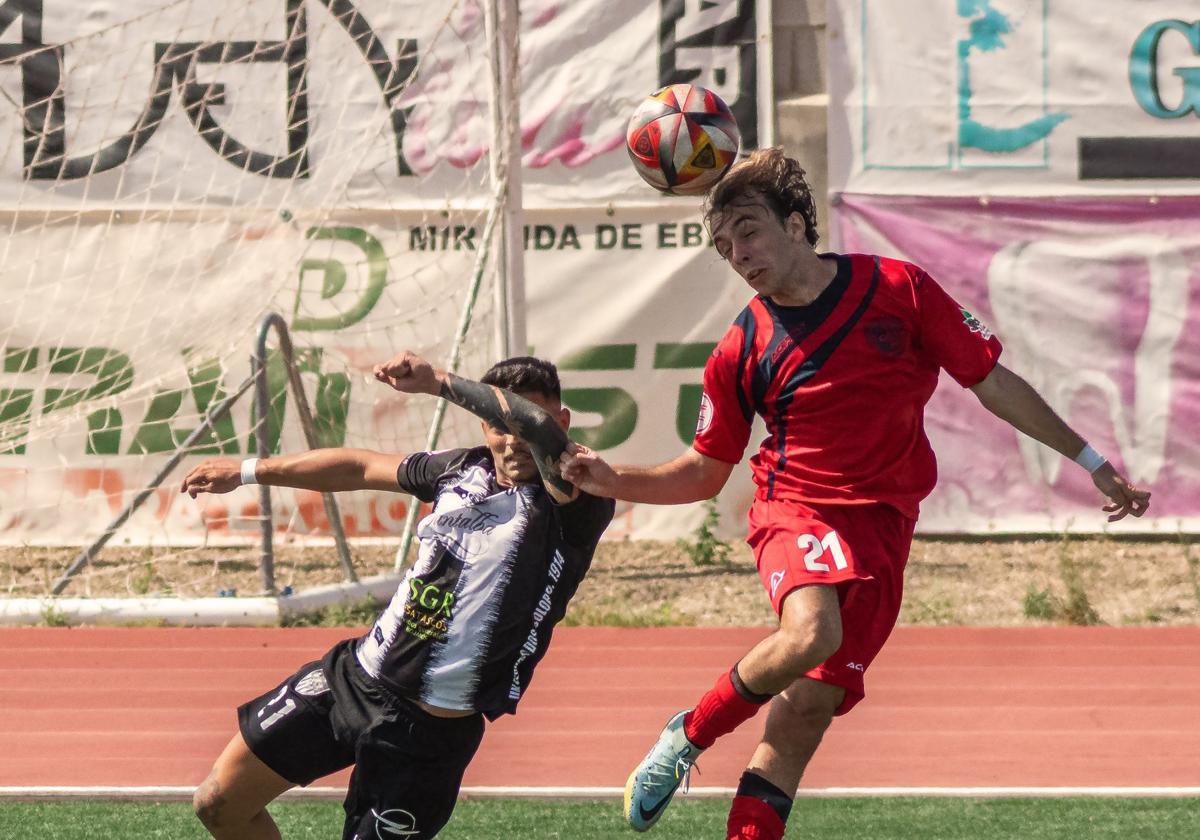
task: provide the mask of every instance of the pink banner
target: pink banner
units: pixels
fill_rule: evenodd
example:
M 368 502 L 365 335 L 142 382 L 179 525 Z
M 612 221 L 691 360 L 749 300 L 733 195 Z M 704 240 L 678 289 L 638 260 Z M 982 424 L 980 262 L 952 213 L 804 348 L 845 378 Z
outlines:
M 1002 363 L 1025 377 L 1069 423 L 1133 481 L 1154 491 L 1150 512 L 1141 520 L 1126 519 L 1113 530 L 1169 533 L 1200 530 L 1200 250 L 1200 198 L 990 200 L 978 198 L 899 198 L 842 194 L 832 206 L 840 251 L 877 253 L 911 260 L 926 269 L 962 304 L 996 332 L 1006 347 Z M 927 411 L 927 430 L 939 457 L 940 486 L 923 506 L 921 528 L 926 532 L 1099 531 L 1108 527 L 1099 496 L 1086 472 L 1054 452 L 1022 436 L 983 409 L 974 397 L 945 376 Z

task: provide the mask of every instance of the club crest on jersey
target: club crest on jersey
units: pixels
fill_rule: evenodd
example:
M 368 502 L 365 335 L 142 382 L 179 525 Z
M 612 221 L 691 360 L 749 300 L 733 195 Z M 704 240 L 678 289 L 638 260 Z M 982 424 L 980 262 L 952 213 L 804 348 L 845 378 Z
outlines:
M 298 694 L 306 696 L 316 696 L 331 690 L 325 674 L 322 668 L 316 668 L 307 674 L 296 683 L 295 690 Z
M 703 393 L 701 398 L 697 420 L 696 433 L 701 434 L 705 432 L 710 427 L 713 417 L 714 411 L 712 402 L 707 393 Z
M 908 338 L 904 323 L 901 319 L 891 316 L 885 316 L 871 321 L 865 324 L 864 331 L 869 343 L 882 355 L 892 357 L 900 355 L 907 348 Z
M 987 340 L 991 338 L 993 334 L 991 330 L 967 310 L 960 307 L 960 311 L 964 319 L 964 323 L 972 333 L 979 333 L 983 339 Z

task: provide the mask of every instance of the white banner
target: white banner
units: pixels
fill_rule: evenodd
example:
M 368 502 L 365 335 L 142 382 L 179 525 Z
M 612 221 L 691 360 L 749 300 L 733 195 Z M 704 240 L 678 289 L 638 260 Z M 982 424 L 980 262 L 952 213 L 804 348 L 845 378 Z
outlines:
M 1200 179 L 1200 6 L 1178 0 L 1095 0 L 1085 3 L 1059 0 L 829 0 L 830 182 L 832 192 L 927 195 L 1065 195 L 1087 193 L 1196 193 Z
M 29 0 L 0 11 L 0 212 L 8 221 L 0 249 L 0 542 L 75 543 L 93 540 L 210 411 L 246 378 L 259 317 L 275 309 L 290 323 L 322 443 L 402 451 L 422 446 L 433 402 L 399 397 L 372 381 L 370 367 L 408 346 L 444 364 L 480 247 L 489 203 L 490 73 L 482 0 L 122 0 Z M 757 145 L 759 44 L 756 0 L 532 0 L 520 3 L 520 100 L 529 339 L 535 352 L 559 362 L 581 437 L 622 459 L 666 459 L 689 442 L 704 357 L 740 306 L 699 222 L 696 199 L 665 198 L 638 179 L 624 149 L 625 124 L 638 102 L 664 84 L 692 82 L 713 88 L 733 107 L 747 148 Z M 258 500 L 251 490 L 195 502 L 176 494 L 173 477 L 120 532 L 119 541 L 183 543 L 254 539 Z M 349 534 L 362 536 L 398 535 L 407 502 L 397 495 L 356 494 L 343 501 Z M 208 454 L 242 457 L 256 452 L 248 395 L 179 470 Z M 670 537 L 693 527 L 700 511 L 663 508 L 623 513 L 611 534 Z M 274 513 L 276 528 L 299 534 L 324 533 L 324 512 L 313 494 L 280 493 Z M 485 285 L 461 371 L 478 376 L 491 361 L 491 289 Z M 277 452 L 305 448 L 290 396 L 268 414 L 269 442 Z M 478 421 L 452 409 L 443 446 L 477 442 Z M 274 357 L 268 367 L 273 395 L 283 391 L 282 368 Z
M 437 207 L 486 198 L 486 155 L 491 136 L 489 65 L 481 0 L 435 3 L 424 0 L 133 0 L 89 2 L 30 0 L 0 17 L 0 77 L 5 103 L 0 103 L 0 207 L 284 207 Z M 612 202 L 661 205 L 664 199 L 645 189 L 629 166 L 623 146 L 626 121 L 640 100 L 668 82 L 695 82 L 714 88 L 734 109 L 749 147 L 757 143 L 755 1 L 530 0 L 521 4 L 521 125 L 526 205 L 579 207 Z
M 72 248 L 57 248 L 48 232 L 46 272 L 68 279 L 28 305 L 57 308 L 57 328 L 50 335 L 41 321 L 11 327 L 0 374 L 0 416 L 11 436 L 0 442 L 0 541 L 10 543 L 79 543 L 94 538 L 210 410 L 246 377 L 261 302 L 287 315 L 323 444 L 400 451 L 421 447 L 433 399 L 398 395 L 373 380 L 370 367 L 408 346 L 444 361 L 482 232 L 481 220 L 451 218 L 432 228 L 420 214 L 395 214 L 387 221 L 363 221 L 361 214 L 340 214 L 309 227 L 303 217 L 256 233 L 252 242 L 234 225 L 203 226 L 149 222 L 74 232 Z M 694 206 L 671 209 L 599 210 L 531 214 L 525 231 L 529 338 L 534 353 L 558 362 L 577 437 L 620 462 L 658 462 L 689 447 L 696 419 L 703 367 L 715 343 L 746 302 L 746 287 L 715 254 Z M 249 394 L 119 535 L 134 542 L 209 543 L 254 539 L 258 507 L 254 487 L 194 501 L 178 494 L 177 479 L 202 457 L 255 455 Z M 407 499 L 389 494 L 349 494 L 343 501 L 351 536 L 393 536 L 399 533 Z M 702 512 L 696 507 L 624 507 L 609 536 L 672 537 L 694 529 Z M 278 528 L 297 534 L 328 533 L 319 495 L 279 491 L 274 516 Z M 138 264 L 153 278 L 127 298 L 69 268 L 70 263 L 92 265 L 101 276 L 118 276 L 121 264 Z M 272 449 L 293 452 L 306 448 L 290 395 L 269 421 Z M 722 496 L 726 533 L 739 535 L 750 494 L 748 474 L 742 469 Z M 481 443 L 477 420 L 452 407 L 442 446 Z M 486 325 L 460 369 L 477 377 L 491 362 Z M 196 247 L 212 261 L 199 288 L 189 272 L 171 272 L 171 266 L 185 265 Z M 272 393 L 283 391 L 283 375 L 275 360 L 270 367 Z M 228 241 L 237 259 L 223 259 L 219 242 Z

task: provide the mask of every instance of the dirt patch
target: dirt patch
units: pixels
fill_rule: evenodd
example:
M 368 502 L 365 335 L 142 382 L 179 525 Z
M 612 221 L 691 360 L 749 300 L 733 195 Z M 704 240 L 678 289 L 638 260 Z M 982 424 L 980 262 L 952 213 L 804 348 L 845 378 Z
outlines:
M 1078 538 L 964 540 L 920 538 L 915 542 L 908 566 L 901 623 L 988 626 L 1084 623 L 1127 625 L 1200 623 L 1200 541 Z M 772 624 L 775 619 L 760 585 L 748 547 L 736 543 L 725 566 L 699 566 L 674 542 L 602 542 L 588 578 L 583 582 L 567 616 L 567 624 L 750 626 Z M 111 547 L 71 583 L 64 594 L 90 597 L 179 596 L 261 595 L 257 548 L 152 550 Z M 44 596 L 78 553 L 78 549 L 0 548 L 0 591 L 11 597 Z M 275 562 L 277 587 L 297 590 L 344 579 L 332 548 L 278 545 Z M 356 567 L 361 577 L 391 571 L 395 549 L 392 545 L 358 545 L 353 548 Z

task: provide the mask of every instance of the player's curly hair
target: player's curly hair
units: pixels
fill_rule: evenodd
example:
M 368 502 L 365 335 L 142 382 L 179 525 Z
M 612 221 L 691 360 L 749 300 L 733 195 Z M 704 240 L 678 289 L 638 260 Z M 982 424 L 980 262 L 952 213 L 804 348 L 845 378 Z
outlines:
M 535 393 L 551 399 L 561 399 L 561 385 L 556 366 L 549 361 L 531 356 L 521 356 L 505 359 L 495 364 L 481 377 L 480 383 L 497 386 L 519 394 Z
M 757 150 L 731 168 L 706 195 L 704 206 L 704 220 L 710 231 L 716 218 L 730 205 L 739 203 L 751 193 L 762 199 L 782 223 L 794 212 L 800 213 L 804 219 L 806 237 L 810 245 L 815 246 L 819 240 L 815 204 L 805 171 L 795 159 L 786 157 L 780 147 Z

